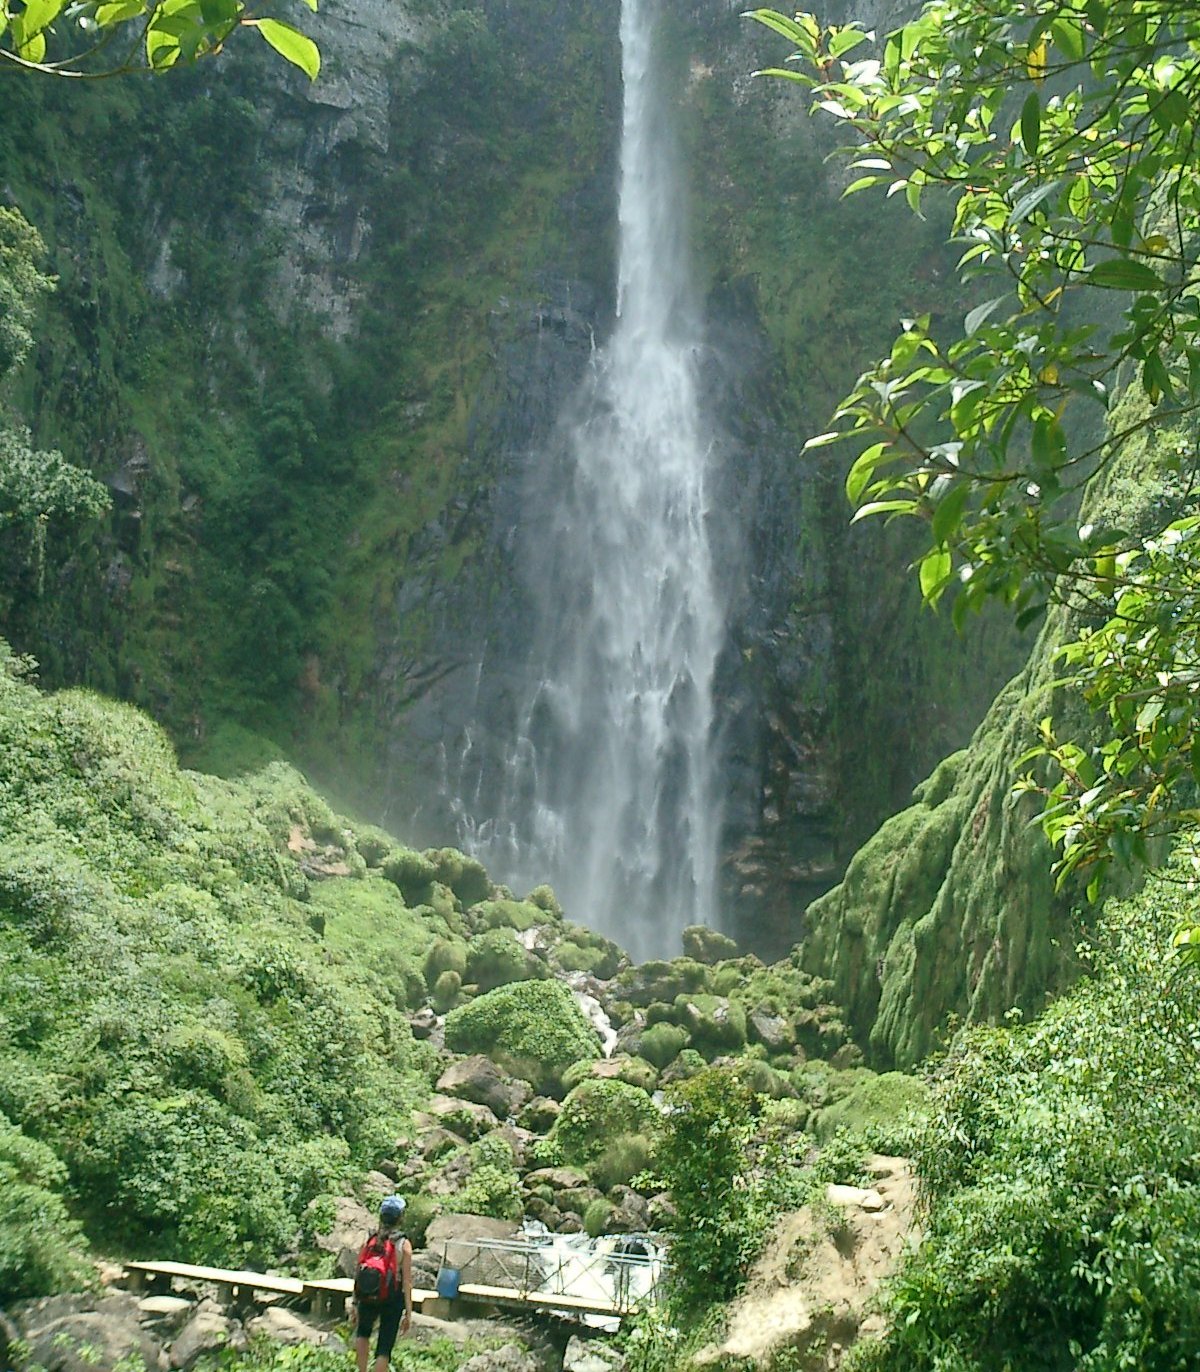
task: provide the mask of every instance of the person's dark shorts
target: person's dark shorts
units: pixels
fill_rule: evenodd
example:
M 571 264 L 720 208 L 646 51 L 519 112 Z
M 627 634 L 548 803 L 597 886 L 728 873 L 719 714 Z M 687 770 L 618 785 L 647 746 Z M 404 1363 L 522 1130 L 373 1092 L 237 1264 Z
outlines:
M 375 1353 L 376 1357 L 390 1357 L 395 1344 L 404 1311 L 403 1295 L 382 1305 L 359 1302 L 357 1309 L 356 1338 L 369 1340 L 377 1318 L 379 1322 L 379 1330 Z

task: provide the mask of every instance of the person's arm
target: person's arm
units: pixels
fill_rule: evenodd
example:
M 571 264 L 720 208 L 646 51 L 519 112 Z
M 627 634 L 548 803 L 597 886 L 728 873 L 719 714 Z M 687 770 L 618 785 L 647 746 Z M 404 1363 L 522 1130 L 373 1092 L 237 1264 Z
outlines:
M 404 1304 L 404 1313 L 402 1318 L 401 1327 L 402 1332 L 407 1333 L 411 1323 L 412 1309 L 412 1246 L 409 1240 L 405 1239 L 402 1247 L 401 1264 L 401 1279 Z

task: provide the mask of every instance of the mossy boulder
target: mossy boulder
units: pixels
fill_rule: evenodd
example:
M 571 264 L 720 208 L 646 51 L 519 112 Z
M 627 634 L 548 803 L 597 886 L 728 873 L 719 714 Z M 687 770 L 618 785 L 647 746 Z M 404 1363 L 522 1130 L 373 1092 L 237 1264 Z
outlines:
M 691 1047 L 684 1048 L 661 1074 L 660 1083 L 664 1087 L 674 1082 L 686 1080 L 695 1075 L 706 1067 L 706 1061 L 697 1050 Z
M 678 997 L 675 1006 L 679 1024 L 688 1032 L 692 1046 L 703 1055 L 712 1056 L 739 1050 L 745 1046 L 747 1029 L 745 1011 L 739 1004 L 724 997 L 702 994 L 684 995 Z
M 648 1133 L 624 1133 L 607 1142 L 589 1166 L 589 1173 L 598 1186 L 607 1192 L 615 1187 L 625 1186 L 637 1176 L 650 1168 L 654 1152 L 654 1141 Z
M 436 880 L 450 889 L 463 907 L 470 907 L 488 899 L 492 892 L 493 887 L 487 872 L 479 861 L 452 848 L 429 850 L 424 855 L 434 868 Z
M 617 977 L 613 992 L 615 998 L 629 1001 L 635 1008 L 647 1008 L 656 1003 L 673 1002 L 681 994 L 707 990 L 710 969 L 693 959 L 680 957 L 670 961 L 654 960 L 623 970 Z
M 460 997 L 463 984 L 461 975 L 452 968 L 438 975 L 432 989 L 431 996 L 434 1009 L 440 1014 L 445 1014 L 456 1006 Z
M 634 1046 L 637 1054 L 660 1070 L 665 1069 L 689 1043 L 688 1032 L 680 1026 L 669 1022 L 660 1022 L 647 1027 L 637 1038 Z
M 647 1091 L 622 1081 L 610 1078 L 584 1080 L 568 1094 L 550 1137 L 567 1165 L 587 1167 L 616 1136 L 643 1133 L 654 1126 L 659 1118 L 658 1110 Z
M 424 903 L 424 898 L 431 883 L 437 878 L 437 867 L 421 853 L 408 848 L 394 848 L 383 861 L 382 868 L 384 877 L 396 885 L 409 905 Z
M 466 981 L 477 985 L 481 991 L 486 992 L 508 983 L 546 976 L 549 972 L 545 963 L 520 943 L 513 929 L 505 926 L 488 930 L 472 938 L 467 947 Z
M 738 956 L 738 949 L 735 941 L 722 933 L 703 925 L 694 925 L 684 929 L 682 935 L 682 944 L 684 955 L 702 964 L 711 965 Z
M 584 1230 L 591 1238 L 597 1238 L 605 1233 L 613 1208 L 609 1201 L 601 1197 L 594 1200 L 588 1205 L 583 1215 Z
M 521 902 L 509 899 L 496 899 L 482 902 L 472 907 L 467 913 L 474 927 L 481 930 L 505 928 L 523 932 L 545 921 L 546 915 L 539 907 L 528 902 Z
M 552 888 L 548 885 L 540 885 L 529 892 L 526 898 L 527 902 L 537 907 L 553 920 L 561 920 L 563 913 L 562 908 Z
M 554 958 L 563 970 L 585 972 L 602 980 L 607 980 L 615 976 L 619 968 L 626 959 L 626 954 L 619 946 L 602 935 L 577 924 L 567 923 L 563 929 L 563 937 L 554 950 Z
M 423 967 L 424 975 L 428 984 L 432 986 L 444 972 L 453 971 L 463 978 L 467 969 L 467 944 L 461 939 L 437 938 L 430 946 L 425 958 Z
M 561 1094 L 561 1075 L 571 1064 L 585 1058 L 599 1056 L 599 1040 L 568 988 L 554 980 L 527 980 L 504 985 L 482 995 L 447 1015 L 445 1027 L 446 1046 L 458 1053 L 484 1053 L 545 1095 Z

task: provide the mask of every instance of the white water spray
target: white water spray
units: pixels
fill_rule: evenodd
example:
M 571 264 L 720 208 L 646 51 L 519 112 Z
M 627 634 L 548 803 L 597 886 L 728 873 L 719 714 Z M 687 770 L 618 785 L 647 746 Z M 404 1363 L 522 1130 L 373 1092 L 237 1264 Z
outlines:
M 708 536 L 712 443 L 700 416 L 697 370 L 703 336 L 691 293 L 676 156 L 653 47 L 659 0 L 623 0 L 621 26 L 624 92 L 619 209 L 618 319 L 613 337 L 601 351 L 537 480 L 559 491 L 548 526 L 524 531 L 536 577 L 530 685 L 491 818 L 465 835 L 493 871 L 516 885 L 550 880 L 572 917 L 610 935 L 639 958 L 678 952 L 681 929 L 694 922 L 717 925 L 716 856 L 720 833 L 719 766 L 714 738 L 713 682 L 725 618 Z M 464 811 L 480 815 L 473 800 L 464 797 Z

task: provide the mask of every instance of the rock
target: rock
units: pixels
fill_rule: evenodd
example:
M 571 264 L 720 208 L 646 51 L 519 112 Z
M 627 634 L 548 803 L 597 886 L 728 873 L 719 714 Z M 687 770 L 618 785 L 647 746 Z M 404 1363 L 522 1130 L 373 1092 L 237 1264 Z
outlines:
M 334 1202 L 335 1213 L 333 1222 L 326 1231 L 315 1236 L 316 1247 L 334 1255 L 337 1259 L 339 1269 L 345 1276 L 352 1276 L 357 1262 L 358 1254 L 367 1235 L 375 1225 L 375 1215 L 354 1197 L 337 1197 Z
M 153 1369 L 166 1369 L 167 1362 L 160 1343 L 139 1323 L 138 1298 L 128 1292 L 109 1290 L 104 1292 L 57 1296 L 18 1305 L 10 1311 L 17 1332 L 27 1346 L 26 1363 L 49 1372 L 90 1372 L 126 1361 Z
M 426 1007 L 419 1010 L 411 1017 L 409 1022 L 414 1038 L 420 1041 L 429 1039 L 441 1023 L 441 1019 L 432 1008 Z
M 527 1174 L 524 1179 L 524 1184 L 531 1188 L 541 1185 L 548 1185 L 556 1192 L 590 1185 L 590 1181 L 586 1173 L 578 1169 L 564 1166 L 538 1169 Z
M 170 1334 L 180 1329 L 191 1315 L 195 1307 L 195 1302 L 186 1298 L 168 1295 L 150 1295 L 138 1300 L 137 1308 L 140 1320 L 158 1331 Z
M 530 1148 L 538 1137 L 534 1132 L 516 1125 L 506 1124 L 501 1126 L 497 1133 L 498 1137 L 503 1138 L 512 1151 L 514 1164 L 518 1171 L 523 1170 Z
M 540 1372 L 539 1360 L 526 1348 L 512 1344 L 507 1344 L 501 1348 L 488 1350 L 475 1355 L 462 1364 L 459 1372 Z
M 524 1212 L 529 1218 L 539 1221 L 551 1232 L 556 1232 L 562 1220 L 562 1212 L 553 1204 L 536 1195 L 525 1201 Z
M 651 1230 L 660 1230 L 668 1228 L 676 1213 L 675 1206 L 667 1192 L 661 1192 L 650 1198 L 647 1204 L 648 1212 L 648 1225 Z
M 364 1185 L 364 1190 L 371 1195 L 377 1195 L 381 1198 L 394 1193 L 394 1180 L 381 1170 L 374 1170 L 367 1173 Z
M 578 1233 L 583 1232 L 584 1227 L 583 1222 L 581 1217 L 572 1213 L 565 1213 L 559 1226 L 558 1232 L 565 1234 Z
M 467 1100 L 455 1098 L 439 1094 L 434 1096 L 428 1104 L 426 1114 L 469 1142 L 475 1140 L 500 1126 L 496 1115 L 488 1106 Z
M 488 1058 L 479 1053 L 454 1062 L 437 1080 L 436 1090 L 446 1095 L 487 1107 L 499 1119 L 511 1118 L 530 1098 L 533 1092 L 528 1084 L 510 1077 Z
M 449 1158 L 433 1176 L 429 1177 L 425 1184 L 424 1189 L 429 1196 L 437 1198 L 452 1197 L 460 1191 L 470 1178 L 474 1170 L 474 1163 L 469 1152 L 464 1149 Z
M 428 1162 L 448 1152 L 462 1147 L 463 1141 L 459 1136 L 440 1126 L 435 1126 L 422 1132 L 420 1139 L 420 1150 L 422 1158 Z M 423 1167 L 417 1166 L 416 1171 L 422 1171 Z
M 230 1346 L 236 1346 L 240 1341 L 241 1329 L 212 1299 L 206 1299 L 197 1306 L 193 1315 L 170 1347 L 170 1366 L 175 1369 L 186 1370 L 202 1355 Z
M 902 1160 L 878 1158 L 875 1164 L 890 1175 L 879 1179 L 877 1188 L 829 1186 L 826 1197 L 842 1209 L 836 1232 L 810 1206 L 781 1216 L 748 1275 L 744 1290 L 730 1305 L 727 1322 L 717 1341 L 696 1353 L 693 1365 L 698 1368 L 737 1365 L 772 1366 L 785 1349 L 791 1365 L 815 1372 L 835 1372 L 850 1345 L 876 1335 L 884 1325 L 876 1316 L 880 1291 L 920 1233 L 915 1225 L 916 1185 L 910 1166 Z
M 768 1009 L 760 1007 L 749 1014 L 747 1021 L 747 1032 L 750 1040 L 764 1045 L 770 1054 L 785 1053 L 790 1052 L 795 1042 L 795 1034 L 789 1021 L 783 1017 L 772 1013 Z
M 585 1339 L 573 1334 L 570 1338 L 563 1356 L 562 1372 L 623 1372 L 626 1362 L 623 1355 L 602 1341 L 594 1338 Z
M 706 926 L 694 925 L 684 929 L 682 935 L 682 943 L 684 955 L 702 964 L 710 965 L 738 956 L 738 948 L 734 940 Z
M 560 1102 L 545 1096 L 534 1096 L 520 1113 L 519 1120 L 520 1125 L 536 1134 L 548 1134 L 562 1109 Z
M 248 1332 L 258 1335 L 264 1335 L 279 1343 L 289 1346 L 305 1344 L 342 1353 L 349 1352 L 343 1341 L 330 1331 L 319 1328 L 308 1322 L 295 1312 L 279 1306 L 272 1306 L 246 1324 Z
M 613 1233 L 628 1233 L 643 1232 L 650 1228 L 650 1208 L 645 1198 L 630 1187 L 618 1185 L 612 1188 L 608 1196 L 614 1207 L 608 1219 L 607 1230 Z
M 884 1199 L 877 1190 L 860 1188 L 846 1185 L 829 1184 L 826 1189 L 826 1198 L 830 1204 L 848 1208 L 855 1208 L 869 1212 L 880 1212 L 887 1206 Z

